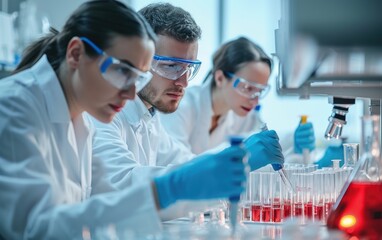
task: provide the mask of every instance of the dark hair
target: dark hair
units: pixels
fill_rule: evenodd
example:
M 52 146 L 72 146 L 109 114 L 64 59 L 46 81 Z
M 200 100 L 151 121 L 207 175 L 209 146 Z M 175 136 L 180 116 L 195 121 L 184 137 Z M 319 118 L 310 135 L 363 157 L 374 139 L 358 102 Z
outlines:
M 67 45 L 72 38 L 76 36 L 81 37 L 87 37 L 103 50 L 110 47 L 112 38 L 118 35 L 147 37 L 155 42 L 156 35 L 143 17 L 130 8 L 118 1 L 114 0 L 94 0 L 83 3 L 69 18 L 65 24 L 61 33 L 51 28 L 51 33 L 44 37 L 33 43 L 24 51 L 22 59 L 15 71 L 15 73 L 30 67 L 38 61 L 42 55 L 46 54 L 49 61 L 55 71 L 57 71 L 61 63 L 65 58 Z M 85 51 L 90 56 L 96 56 L 97 54 L 92 48 L 85 44 Z
M 272 67 L 272 61 L 267 55 L 261 47 L 248 39 L 244 37 L 240 37 L 240 38 L 230 41 L 224 44 L 217 50 L 213 56 L 213 68 L 206 77 L 203 82 L 206 82 L 210 77 L 212 80 L 212 88 L 215 88 L 214 73 L 218 70 L 222 70 L 227 78 L 226 72 L 234 73 L 243 67 L 246 63 L 254 61 L 265 62 L 269 67 L 271 71 Z
M 179 41 L 184 42 L 193 42 L 201 38 L 201 30 L 192 17 L 188 12 L 179 7 L 176 7 L 168 3 L 152 3 L 138 11 L 143 15 L 149 23 L 153 29 L 156 34 L 165 35 L 173 38 Z

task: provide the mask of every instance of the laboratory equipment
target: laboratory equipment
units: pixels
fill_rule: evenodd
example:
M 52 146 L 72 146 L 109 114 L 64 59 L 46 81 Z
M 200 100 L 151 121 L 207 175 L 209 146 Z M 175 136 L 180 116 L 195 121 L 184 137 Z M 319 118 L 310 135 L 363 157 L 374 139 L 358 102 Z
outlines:
M 283 182 L 286 186 L 290 192 L 294 192 L 293 186 L 292 185 L 287 175 L 283 169 L 283 166 L 280 164 L 272 164 L 273 169 L 279 173 L 281 178 Z M 266 124 L 267 123 L 263 123 L 263 126 L 261 127 L 261 131 L 267 131 L 268 129 L 268 128 Z
M 273 172 L 261 172 L 261 176 L 262 184 L 263 185 L 261 194 L 262 210 L 262 222 L 273 222 L 272 215 L 272 176 Z
M 362 1 L 354 0 L 318 1 L 313 0 L 286 0 L 281 2 L 281 18 L 279 22 L 279 28 L 275 31 L 276 45 L 276 54 L 279 60 L 279 74 L 276 81 L 278 95 L 298 95 L 302 99 L 307 99 L 312 95 L 323 95 L 329 97 L 329 103 L 333 104 L 333 109 L 325 135 L 328 138 L 339 138 L 346 121 L 346 114 L 350 106 L 354 104 L 356 99 L 363 99 L 365 103 L 369 100 L 369 109 L 370 115 L 380 115 L 382 107 L 381 101 L 382 97 L 382 36 L 380 11 L 382 4 L 381 0 L 369 0 L 365 5 Z M 324 12 L 326 17 L 321 17 Z
M 250 173 L 250 186 L 251 192 L 250 190 L 251 212 L 251 220 L 255 222 L 260 222 L 262 217 L 261 212 L 262 214 L 262 204 L 261 197 L 262 189 L 261 172 L 257 171 L 254 171 Z
M 329 122 L 328 126 L 325 132 L 325 138 L 328 139 L 334 138 L 339 140 L 342 134 L 343 126 L 346 125 L 346 115 L 350 106 L 355 104 L 355 98 L 332 97 L 329 97 L 329 103 L 334 105 L 333 106 L 332 113 L 328 120 Z
M 327 224 L 329 228 L 339 229 L 345 232 L 349 235 L 359 237 L 357 238 L 378 239 L 382 236 L 382 163 L 380 148 L 380 116 L 365 116 L 362 120 L 362 155 L 359 161 L 356 165 L 332 210 L 328 218 Z
M 305 164 L 311 163 L 310 162 L 310 150 L 305 148 L 303 150 L 302 148 L 303 162 Z M 308 116 L 306 115 L 302 115 L 301 118 L 300 124 L 306 124 L 307 122 L 307 120 Z
M 236 196 L 231 196 L 229 199 L 230 203 L 229 204 L 229 217 L 232 229 L 232 230 L 231 234 L 234 235 L 236 230 L 238 209 L 238 204 L 240 200 L 240 195 Z M 240 146 L 245 138 L 238 136 L 231 136 L 229 139 L 231 146 Z M 237 159 L 237 161 L 244 161 L 241 159 Z
M 358 160 L 359 156 L 359 144 L 355 143 L 345 143 L 343 144 L 344 150 L 344 168 L 354 168 L 355 165 Z
M 273 172 L 271 175 L 271 207 L 272 213 L 271 211 L 272 217 L 272 221 L 275 222 L 282 222 L 283 218 L 283 190 L 281 177 L 277 174 Z

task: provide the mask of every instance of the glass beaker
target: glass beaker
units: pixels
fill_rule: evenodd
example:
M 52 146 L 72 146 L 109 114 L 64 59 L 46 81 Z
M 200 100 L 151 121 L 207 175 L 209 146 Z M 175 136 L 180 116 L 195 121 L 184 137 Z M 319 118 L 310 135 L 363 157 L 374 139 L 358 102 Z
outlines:
M 339 229 L 345 232 L 349 235 L 364 239 L 379 239 L 382 235 L 382 163 L 380 151 L 380 116 L 366 116 L 362 118 L 362 155 L 355 167 L 328 217 L 327 227 Z
M 359 158 L 359 144 L 355 143 L 345 143 L 343 144 L 344 152 L 344 168 L 350 168 L 348 167 L 354 168 L 355 165 Z

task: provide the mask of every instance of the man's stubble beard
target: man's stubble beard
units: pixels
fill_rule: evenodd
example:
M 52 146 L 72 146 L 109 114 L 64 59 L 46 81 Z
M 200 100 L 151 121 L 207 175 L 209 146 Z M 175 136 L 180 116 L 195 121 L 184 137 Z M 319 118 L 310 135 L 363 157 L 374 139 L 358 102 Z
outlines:
M 148 103 L 160 112 L 165 113 L 172 113 L 176 111 L 181 100 L 177 101 L 177 102 L 175 106 L 167 104 L 161 100 L 161 97 L 157 100 L 154 99 L 158 96 L 158 91 L 152 87 L 151 87 L 150 83 L 142 89 L 137 95 L 144 101 Z

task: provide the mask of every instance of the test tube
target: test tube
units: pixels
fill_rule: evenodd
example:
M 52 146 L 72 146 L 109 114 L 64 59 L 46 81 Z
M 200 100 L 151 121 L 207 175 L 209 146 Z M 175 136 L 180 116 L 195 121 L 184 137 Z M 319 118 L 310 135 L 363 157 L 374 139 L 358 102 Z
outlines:
M 304 218 L 304 182 L 303 173 L 294 173 L 292 176 L 294 182 L 295 192 L 293 201 L 292 214 L 294 218 L 298 218 L 298 222 L 301 224 L 304 223 L 303 216 Z
M 246 191 L 242 194 L 240 203 L 241 207 L 242 214 L 242 221 L 250 221 L 251 219 L 251 181 L 247 181 L 247 184 Z
M 313 177 L 314 181 L 313 202 L 313 220 L 320 223 L 324 224 L 325 222 L 325 217 L 324 200 L 324 196 L 323 196 L 325 191 L 324 176 L 323 172 L 319 171 L 315 172 L 314 171 Z
M 251 206 L 251 220 L 255 222 L 260 222 L 261 220 L 262 207 L 261 196 L 262 189 L 261 176 L 261 172 L 257 171 L 255 171 L 250 173 L 251 191 L 250 190 Z
M 272 175 L 275 173 L 269 172 L 261 172 L 262 192 L 261 196 L 262 208 L 262 222 L 271 222 L 272 220 L 272 210 L 271 212 L 272 204 Z
M 332 169 L 324 173 L 324 182 L 325 186 L 324 199 L 325 213 L 325 217 L 326 219 L 335 201 L 335 179 L 334 181 L 335 175 Z
M 305 219 L 312 219 L 313 217 L 313 186 L 314 188 L 313 179 L 313 174 L 311 173 L 306 173 L 304 174 L 303 175 L 303 184 L 304 204 L 304 215 Z
M 281 178 L 278 174 L 274 173 L 272 173 L 271 178 L 272 176 L 271 182 L 272 186 L 271 190 L 272 200 L 272 221 L 275 222 L 281 222 L 283 217 L 283 204 L 282 206 L 283 201 L 282 188 L 282 183 Z

